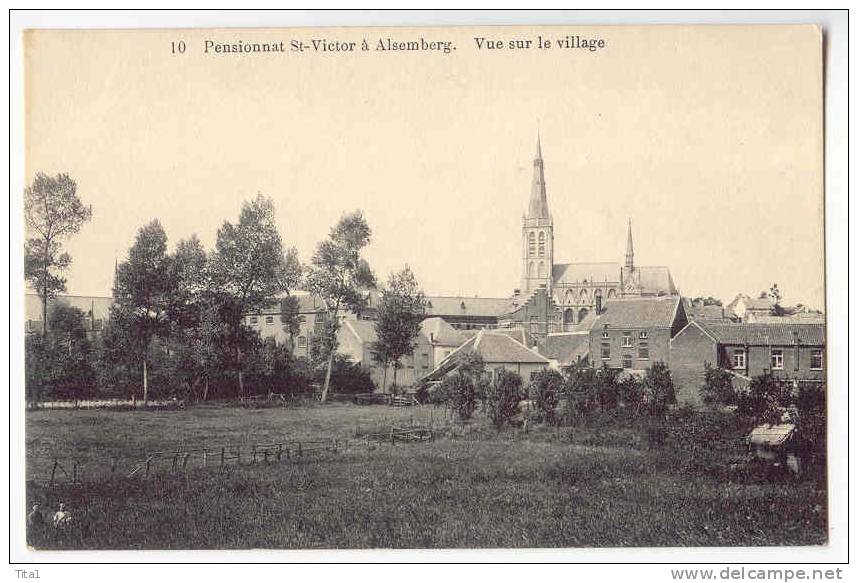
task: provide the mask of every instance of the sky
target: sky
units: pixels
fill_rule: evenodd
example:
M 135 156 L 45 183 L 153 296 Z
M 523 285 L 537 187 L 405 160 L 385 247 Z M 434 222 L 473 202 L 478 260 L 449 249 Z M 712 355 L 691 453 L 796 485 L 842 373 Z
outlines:
M 628 219 L 633 222 L 636 265 L 668 265 L 682 295 L 732 299 L 738 292 L 755 295 L 777 282 L 785 303 L 824 307 L 821 50 L 819 32 L 810 26 L 558 27 L 543 28 L 159 30 L 137 31 L 31 31 L 25 39 L 26 115 L 25 173 L 28 184 L 37 172 L 67 172 L 76 180 L 80 197 L 93 207 L 93 219 L 65 245 L 74 260 L 67 274 L 69 294 L 110 295 L 115 260 L 123 261 L 138 229 L 157 217 L 173 244 L 195 233 L 209 249 L 223 221 L 236 221 L 242 204 L 260 192 L 274 199 L 284 244 L 295 247 L 305 262 L 343 212 L 362 208 L 374 233 L 366 256 L 381 280 L 408 264 L 429 295 L 509 296 L 521 278 L 521 218 L 527 206 L 537 131 L 541 134 L 548 198 L 555 224 L 555 262 L 623 261 Z M 320 39 L 375 43 L 388 37 L 401 41 L 425 39 L 453 42 L 453 51 L 290 52 L 291 41 Z M 205 54 L 205 42 L 284 42 L 284 54 Z M 603 50 L 534 48 L 540 35 L 547 40 L 573 35 L 606 40 Z M 531 50 L 477 49 L 474 38 L 533 40 Z M 173 54 L 171 42 L 185 41 L 186 53 Z

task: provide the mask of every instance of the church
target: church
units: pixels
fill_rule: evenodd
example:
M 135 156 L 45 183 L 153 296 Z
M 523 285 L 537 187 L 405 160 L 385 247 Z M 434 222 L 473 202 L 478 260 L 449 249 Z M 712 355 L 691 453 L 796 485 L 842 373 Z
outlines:
M 563 263 L 555 262 L 554 235 L 554 221 L 548 205 L 544 167 L 540 140 L 538 137 L 533 168 L 533 176 L 529 204 L 522 221 L 522 245 L 520 305 L 527 302 L 541 290 L 545 290 L 548 300 L 544 310 L 554 312 L 553 317 L 546 314 L 546 320 L 555 320 L 549 328 L 557 331 L 568 330 L 580 323 L 605 300 L 630 297 L 675 296 L 678 292 L 668 268 L 663 266 L 635 266 L 631 224 L 629 220 L 624 262 L 581 262 Z

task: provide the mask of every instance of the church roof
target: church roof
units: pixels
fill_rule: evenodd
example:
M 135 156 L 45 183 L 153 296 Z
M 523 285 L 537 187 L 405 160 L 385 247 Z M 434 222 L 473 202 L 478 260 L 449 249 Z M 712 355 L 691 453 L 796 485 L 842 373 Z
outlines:
M 541 142 L 538 137 L 537 144 L 537 152 L 534 161 L 534 165 L 531 195 L 528 208 L 527 219 L 551 219 L 548 207 L 544 173 L 543 161 L 541 151 Z
M 635 267 L 639 275 L 639 280 L 642 293 L 649 294 L 655 294 L 661 292 L 672 295 L 678 293 L 671 276 L 669 268 L 665 266 L 661 266 L 645 267 Z
M 616 283 L 620 282 L 621 267 L 619 263 L 615 262 L 598 262 L 594 263 L 577 263 L 555 264 L 553 267 L 552 277 L 555 284 L 562 284 L 583 283 L 584 281 L 597 283 L 606 281 Z

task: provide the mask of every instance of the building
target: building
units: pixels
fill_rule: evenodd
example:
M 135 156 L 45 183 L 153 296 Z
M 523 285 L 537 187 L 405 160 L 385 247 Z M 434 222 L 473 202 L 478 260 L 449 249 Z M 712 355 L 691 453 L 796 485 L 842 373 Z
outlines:
M 268 306 L 257 313 L 245 315 L 245 324 L 250 328 L 258 332 L 262 338 L 273 338 L 277 344 L 291 346 L 294 356 L 302 358 L 309 358 L 312 344 L 316 335 L 322 332 L 327 321 L 327 311 L 323 301 L 318 296 L 305 292 L 293 292 L 289 295 L 282 294 Z M 291 333 L 287 323 L 290 319 L 291 303 L 290 297 L 294 300 L 294 305 L 297 310 L 298 328 L 297 333 Z
M 522 251 L 521 268 L 521 290 L 525 296 L 540 288 L 545 288 L 552 299 L 562 325 L 571 325 L 581 321 L 596 307 L 597 299 L 608 300 L 625 297 L 656 296 L 677 296 L 678 292 L 668 268 L 663 266 L 651 267 L 635 265 L 631 221 L 629 221 L 624 262 L 597 262 L 555 263 L 554 234 L 553 217 L 549 209 L 540 140 L 538 138 L 528 210 L 522 220 L 521 247 Z
M 426 317 L 439 317 L 457 329 L 463 330 L 493 328 L 497 326 L 499 318 L 509 311 L 513 301 L 509 298 L 489 298 L 458 296 L 426 296 Z
M 804 324 L 790 323 L 766 324 L 744 323 L 713 323 L 693 320 L 670 341 L 670 365 L 674 380 L 678 387 L 678 400 L 693 404 L 700 403 L 699 390 L 703 383 L 705 363 L 730 370 L 740 385 L 747 385 L 753 377 L 769 373 L 778 378 L 798 380 L 804 382 L 823 383 L 825 379 L 825 325 L 817 323 Z
M 421 323 L 421 334 L 427 339 L 431 347 L 432 361 L 432 370 L 436 367 L 457 348 L 463 344 L 467 339 L 465 335 L 442 318 L 438 317 L 425 318 Z
M 84 318 L 84 325 L 90 337 L 98 336 L 103 330 L 110 315 L 110 309 L 113 304 L 113 298 L 105 296 L 94 296 L 60 295 L 50 301 L 48 307 L 49 311 L 54 305 L 59 304 L 76 308 L 83 312 Z M 43 328 L 42 319 L 42 301 L 38 294 L 26 293 L 24 298 L 25 333 L 41 333 Z
M 601 312 L 597 316 L 589 332 L 589 354 L 593 366 L 637 370 L 644 370 L 656 362 L 670 363 L 670 339 L 689 323 L 683 301 L 679 296 L 659 297 L 621 298 L 606 301 Z
M 378 390 L 388 390 L 392 387 L 394 372 L 390 366 L 387 370 L 373 359 L 373 350 L 377 337 L 375 329 L 375 322 L 361 319 L 344 319 L 337 333 L 338 345 L 337 352 L 346 356 L 354 362 L 367 368 L 375 385 Z M 396 384 L 400 387 L 411 387 L 434 368 L 433 355 L 433 347 L 426 336 L 421 332 L 417 338 L 413 354 L 402 358 L 401 367 L 396 372 Z
M 477 353 L 485 363 L 486 370 L 494 376 L 499 369 L 504 369 L 519 374 L 525 383 L 529 382 L 539 371 L 545 370 L 551 367 L 551 362 L 546 358 L 517 340 L 511 335 L 500 331 L 490 330 L 481 330 L 454 351 L 433 370 L 423 378 L 422 382 L 430 384 L 440 382 L 443 378 L 457 370 L 464 356 L 468 354 Z
M 690 320 L 701 320 L 726 323 L 730 321 L 725 308 L 720 304 L 706 303 L 702 300 L 693 300 L 689 298 L 684 299 L 686 313 Z
M 590 334 L 588 330 L 573 332 L 565 332 L 548 334 L 538 345 L 538 352 L 550 360 L 556 368 L 564 369 L 574 366 L 588 366 L 590 362 Z

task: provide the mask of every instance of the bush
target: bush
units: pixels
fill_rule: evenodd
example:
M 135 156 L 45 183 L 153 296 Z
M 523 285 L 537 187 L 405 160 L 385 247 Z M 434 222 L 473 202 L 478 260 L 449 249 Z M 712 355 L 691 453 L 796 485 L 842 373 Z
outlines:
M 461 371 L 457 371 L 445 377 L 433 394 L 433 401 L 442 402 L 457 414 L 461 421 L 465 421 L 471 418 L 476 407 L 476 387 L 472 378 Z
M 714 367 L 708 362 L 704 362 L 704 382 L 699 391 L 702 401 L 707 404 L 735 405 L 737 401 L 737 394 L 733 384 L 733 377 L 729 372 L 719 367 Z
M 556 410 L 558 399 L 558 395 L 562 393 L 565 382 L 561 374 L 553 370 L 545 370 L 538 373 L 530 388 L 530 398 L 535 401 L 536 406 L 548 423 L 554 425 L 557 421 L 557 414 Z
M 512 419 L 518 414 L 518 406 L 522 398 L 522 378 L 517 374 L 500 368 L 496 373 L 494 382 L 488 385 L 484 405 L 486 410 L 494 425 L 498 428 L 502 427 L 505 423 L 511 423 Z
M 647 407 L 650 414 L 656 416 L 665 416 L 669 407 L 676 403 L 676 393 L 670 371 L 666 364 L 662 362 L 658 362 L 646 369 L 646 375 L 643 382 L 646 398 Z
M 792 398 L 789 384 L 774 378 L 769 372 L 753 378 L 747 391 L 738 395 L 736 413 L 741 416 L 748 417 L 758 424 L 776 424 L 780 422 L 783 414 L 783 408 L 790 405 Z
M 331 372 L 331 391 L 337 393 L 350 394 L 371 392 L 375 390 L 375 386 L 368 369 L 359 364 L 353 362 L 347 357 L 341 354 L 337 354 L 334 359 Z M 323 384 L 326 372 L 324 366 L 317 369 L 316 381 Z

